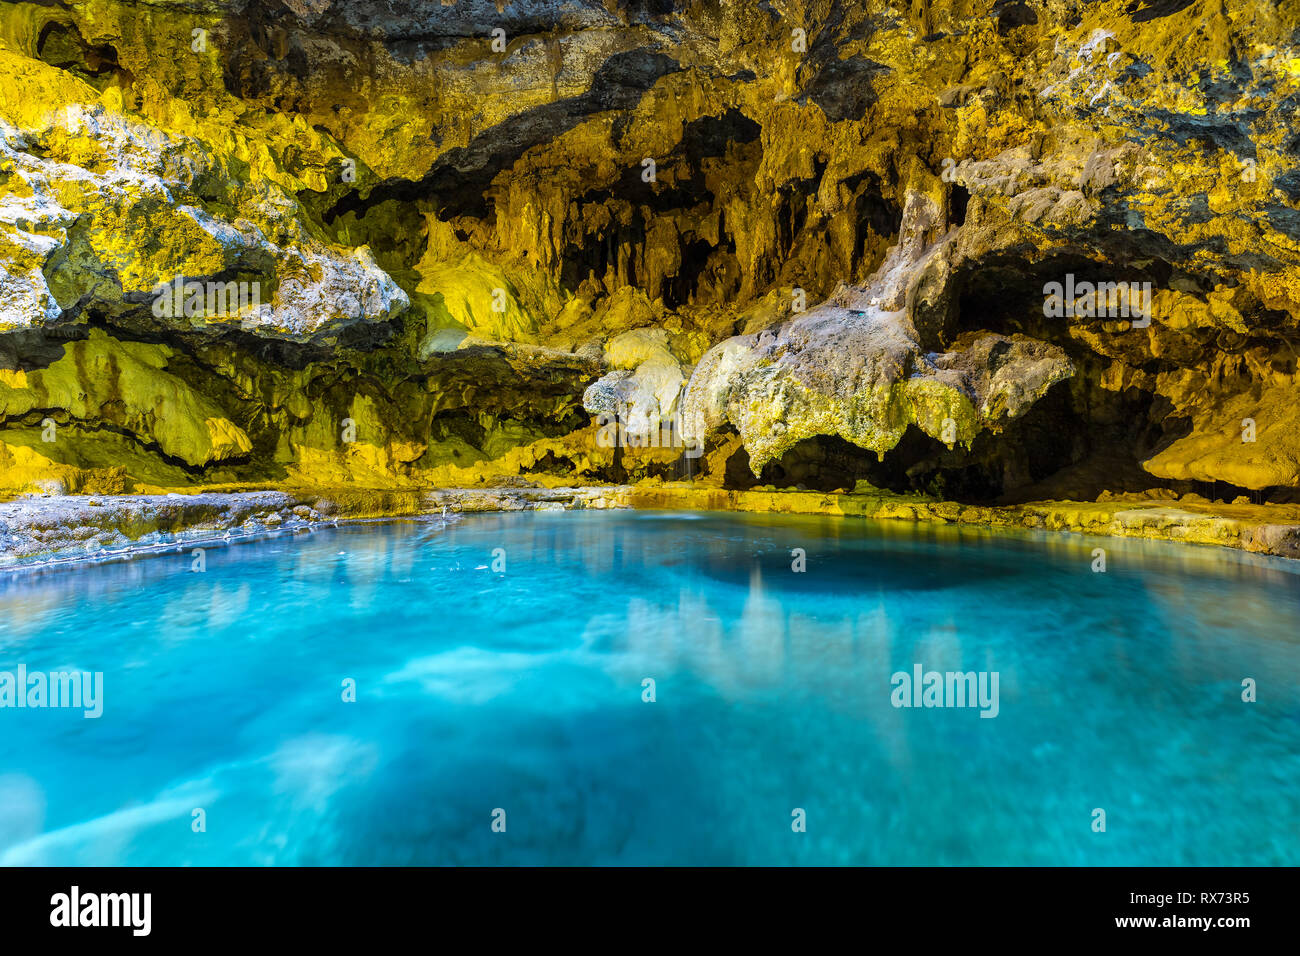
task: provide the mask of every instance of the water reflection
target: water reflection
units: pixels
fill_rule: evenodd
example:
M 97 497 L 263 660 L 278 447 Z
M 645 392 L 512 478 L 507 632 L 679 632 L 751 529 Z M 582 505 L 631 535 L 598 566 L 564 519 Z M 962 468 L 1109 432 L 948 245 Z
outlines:
M 844 519 L 627 513 L 477 515 L 443 529 L 416 521 L 346 528 L 208 551 L 205 572 L 192 573 L 189 551 L 93 568 L 0 580 L 0 669 L 70 667 L 105 672 L 105 718 L 80 722 L 52 712 L 0 712 L 16 731 L 0 737 L 0 852 L 47 862 L 1201 862 L 1296 862 L 1296 840 L 1273 837 L 1280 822 L 1295 819 L 1300 770 L 1294 702 L 1300 682 L 1300 582 L 1290 564 L 1226 551 L 1146 542 Z M 889 675 L 919 663 L 927 669 L 1000 673 L 1000 716 L 986 721 L 970 710 L 894 708 Z M 221 804 L 237 836 L 217 846 L 188 843 L 175 799 L 195 792 Z M 482 841 L 469 819 L 509 801 L 528 837 L 510 848 Z M 816 840 L 786 841 L 791 806 L 809 807 Z M 1087 811 L 1111 807 L 1112 838 L 1088 843 Z M 1260 681 L 1259 703 L 1240 703 L 1242 678 Z M 1095 546 L 1108 549 L 1107 573 L 1091 572 Z M 341 702 L 342 680 L 356 681 L 357 703 Z M 656 703 L 641 701 L 646 678 L 656 681 Z M 806 571 L 793 570 L 793 548 L 805 550 Z

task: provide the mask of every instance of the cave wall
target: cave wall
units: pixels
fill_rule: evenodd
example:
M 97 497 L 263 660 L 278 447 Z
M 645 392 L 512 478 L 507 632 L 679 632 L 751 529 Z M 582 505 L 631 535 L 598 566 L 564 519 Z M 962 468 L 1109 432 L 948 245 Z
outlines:
M 222 486 L 440 486 L 528 479 L 548 484 L 690 477 L 738 487 L 760 482 L 838 489 L 858 482 L 987 500 L 1212 485 L 1279 498 L 1300 486 L 1300 416 L 1295 345 L 1300 314 L 1300 0 L 986 0 L 915 2 L 527 2 L 331 0 L 135 2 L 0 3 L 0 492 L 142 490 Z M 1120 281 L 1149 292 L 1149 321 L 1127 304 L 1080 290 Z M 631 423 L 632 442 L 609 441 L 602 413 Z

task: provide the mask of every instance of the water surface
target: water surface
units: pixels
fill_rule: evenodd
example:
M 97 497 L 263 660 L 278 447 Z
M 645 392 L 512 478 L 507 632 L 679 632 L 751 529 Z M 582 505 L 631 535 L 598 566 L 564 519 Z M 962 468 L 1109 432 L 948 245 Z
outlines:
M 0 580 L 0 671 L 94 670 L 104 673 L 104 716 L 91 720 L 72 710 L 0 709 L 0 862 L 8 864 L 1092 864 L 1211 865 L 1300 863 L 1300 581 L 1290 563 L 1211 548 L 1074 536 L 1023 535 L 853 519 L 635 512 L 475 515 L 444 528 L 437 522 L 360 525 L 206 551 L 203 573 L 185 553 Z M 924 669 L 999 674 L 999 715 L 989 720 L 971 708 L 895 708 L 890 675 Z M 1241 701 L 1245 678 L 1257 681 L 1257 702 Z M 1095 547 L 1106 548 L 1106 573 L 1093 572 Z M 1106 811 L 1106 832 L 1094 832 L 1095 809 Z

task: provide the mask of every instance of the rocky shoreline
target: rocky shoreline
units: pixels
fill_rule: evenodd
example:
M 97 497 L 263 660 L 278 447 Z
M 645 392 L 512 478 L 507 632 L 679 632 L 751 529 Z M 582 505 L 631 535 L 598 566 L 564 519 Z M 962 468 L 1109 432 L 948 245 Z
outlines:
M 345 522 L 425 517 L 453 520 L 464 513 L 536 510 L 543 511 L 622 508 L 734 511 L 872 518 L 998 528 L 1057 531 L 1214 545 L 1287 558 L 1300 558 L 1300 505 L 1225 505 L 1189 495 L 1174 501 L 1135 495 L 1094 502 L 1049 501 L 999 506 L 978 506 L 872 490 L 843 493 L 766 489 L 739 491 L 681 483 L 613 485 L 571 488 L 515 487 L 419 491 L 355 490 L 329 492 L 251 491 L 205 492 L 190 495 L 28 496 L 0 503 L 0 572 L 62 567 L 88 561 L 128 560 L 136 556 L 188 547 L 217 546 L 274 535 L 304 533 Z
M 303 492 L 263 491 L 204 492 L 190 495 L 177 494 L 84 496 L 26 496 L 0 503 L 0 571 L 57 567 L 87 561 L 104 561 L 181 548 L 225 544 L 272 535 L 309 532 L 344 522 L 430 516 L 446 518 L 475 511 L 554 510 L 578 507 L 607 507 L 606 489 L 490 489 L 413 492 L 350 490 L 326 495 Z

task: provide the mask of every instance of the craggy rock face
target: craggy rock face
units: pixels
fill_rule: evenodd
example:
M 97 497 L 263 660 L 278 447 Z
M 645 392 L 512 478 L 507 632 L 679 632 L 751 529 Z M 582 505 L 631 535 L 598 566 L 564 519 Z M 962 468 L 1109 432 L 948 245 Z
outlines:
M 880 269 L 864 287 L 840 291 L 832 300 L 772 330 L 728 339 L 705 354 L 692 377 L 686 399 L 685 436 L 699 443 L 726 423 L 736 426 L 755 473 L 803 440 L 833 434 L 882 456 L 896 446 L 911 425 L 951 448 L 960 440 L 969 446 L 976 431 L 1022 415 L 1050 386 L 1074 373 L 1062 349 L 1023 337 L 983 333 L 944 355 L 925 352 L 920 333 L 945 291 L 929 281 L 932 275 L 951 273 L 952 234 L 932 243 L 926 239 L 938 218 L 934 202 L 912 193 L 906 209 L 900 240 L 890 251 Z
M 976 499 L 1215 487 L 1285 502 L 1300 490 L 1300 123 L 1300 0 L 931 0 L 925 3 L 624 0 L 241 0 L 0 3 L 0 493 L 49 488 L 106 493 L 221 485 L 459 487 L 517 477 L 552 485 L 681 475 L 685 447 L 703 447 L 695 477 L 741 489 L 759 482 L 850 488 L 855 481 Z M 595 420 L 620 419 L 615 443 Z

